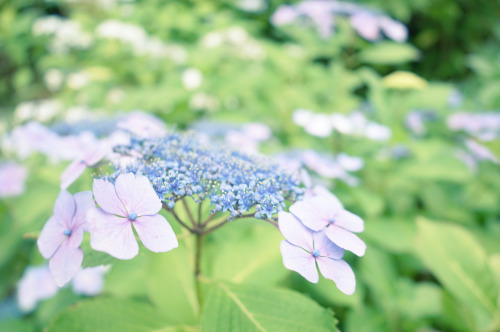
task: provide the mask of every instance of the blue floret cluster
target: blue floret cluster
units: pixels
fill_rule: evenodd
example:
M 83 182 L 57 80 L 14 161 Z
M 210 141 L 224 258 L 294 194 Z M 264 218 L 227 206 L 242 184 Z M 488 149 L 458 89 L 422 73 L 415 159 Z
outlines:
M 303 191 L 296 176 L 282 169 L 270 159 L 261 155 L 249 155 L 221 146 L 214 146 L 202 141 L 193 133 L 181 133 L 173 131 L 160 138 L 132 138 L 130 144 L 116 147 L 114 151 L 125 157 L 131 158 L 131 162 L 121 166 L 115 165 L 115 173 L 103 176 L 112 182 L 119 174 L 130 172 L 147 176 L 161 200 L 169 208 L 174 208 L 175 202 L 189 195 L 195 202 L 210 201 L 213 213 L 220 212 L 229 212 L 233 218 L 249 210 L 257 218 L 271 218 L 285 208 L 285 201 L 295 201 L 301 198 Z

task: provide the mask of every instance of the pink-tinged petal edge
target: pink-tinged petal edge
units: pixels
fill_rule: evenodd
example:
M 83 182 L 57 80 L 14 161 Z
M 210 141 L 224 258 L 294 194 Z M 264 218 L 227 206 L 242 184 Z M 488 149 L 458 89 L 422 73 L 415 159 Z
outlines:
M 165 218 L 161 215 L 158 214 L 153 216 L 143 216 L 137 219 L 132 223 L 139 237 L 146 248 L 154 252 L 166 252 L 177 247 L 178 247 L 178 242 L 175 234 L 172 228 Z
M 110 182 L 105 180 L 99 179 L 94 179 L 93 186 L 93 191 L 94 197 L 98 205 L 105 211 L 109 213 L 121 216 L 126 217 L 128 214 L 123 204 L 116 193 L 114 185 Z
M 131 259 L 137 255 L 139 251 L 139 247 L 134 235 L 132 228 L 131 221 L 125 218 L 121 218 L 107 213 L 99 208 L 91 208 L 87 214 L 87 219 L 90 229 L 90 245 L 94 250 L 106 252 L 110 255 L 123 260 Z
M 317 261 L 319 269 L 322 275 L 327 279 L 333 280 L 336 284 L 337 288 L 344 293 L 348 295 L 352 295 L 354 293 L 356 285 L 355 276 L 353 271 L 349 265 L 343 260 L 337 260 L 331 259 L 324 257 L 318 257 Z
M 323 216 L 319 215 L 312 204 L 308 201 L 298 201 L 291 206 L 289 210 L 294 215 L 302 222 L 305 226 L 314 231 L 319 231 L 326 227 L 329 223 Z
M 352 252 L 358 256 L 364 256 L 366 249 L 366 244 L 356 235 L 340 227 L 335 227 L 337 226 L 333 225 L 328 227 L 325 233 L 331 241 L 340 247 L 344 249 Z
M 37 241 L 38 248 L 43 257 L 47 259 L 50 258 L 64 241 L 66 237 L 64 234 L 65 227 L 60 220 L 52 216 L 46 223 L 43 228 Z
M 284 266 L 288 269 L 296 272 L 303 276 L 307 280 L 312 283 L 317 283 L 319 280 L 319 275 L 316 266 L 314 257 L 309 253 L 298 247 L 293 245 L 287 241 L 282 241 L 280 247 L 281 252 Z
M 298 246 L 312 252 L 313 246 L 313 239 L 312 232 L 301 223 L 293 214 L 286 212 L 282 211 L 278 213 L 278 219 L 279 227 L 280 231 L 287 241 L 294 245 Z
M 49 263 L 49 267 L 53 278 L 57 285 L 61 287 L 71 280 L 72 277 L 80 270 L 83 259 L 83 252 L 81 248 L 72 247 L 66 240 L 59 248 L 50 260 Z
M 59 194 L 54 205 L 53 216 L 57 218 L 68 230 L 71 226 L 73 218 L 75 213 L 76 207 L 74 199 L 72 195 L 66 190 L 62 190 Z
M 86 166 L 83 162 L 79 160 L 76 160 L 71 163 L 68 166 L 61 175 L 60 179 L 61 183 L 60 188 L 63 190 L 67 189 L 72 183 L 78 179 L 85 170 Z
M 346 210 L 342 210 L 335 216 L 335 220 L 334 224 L 347 230 L 353 232 L 363 232 L 364 230 L 364 221 L 358 216 Z
M 94 208 L 95 205 L 91 191 L 84 191 L 75 194 L 74 197 L 76 205 L 76 212 L 73 221 L 73 232 L 77 228 L 82 228 L 86 231 L 87 227 L 85 227 L 86 221 L 86 215 L 89 209 Z
M 132 173 L 126 173 L 118 176 L 115 182 L 116 193 L 125 206 L 129 213 L 134 212 L 139 216 L 148 215 L 154 215 L 158 213 L 162 206 L 161 202 L 152 185 L 146 176 L 139 175 L 135 175 Z

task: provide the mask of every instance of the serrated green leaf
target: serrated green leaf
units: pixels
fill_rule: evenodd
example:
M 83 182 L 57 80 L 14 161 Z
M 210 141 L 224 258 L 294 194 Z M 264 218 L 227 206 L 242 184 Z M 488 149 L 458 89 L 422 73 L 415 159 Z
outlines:
M 289 332 L 298 331 L 336 331 L 336 321 L 331 311 L 322 307 L 310 299 L 300 294 L 290 290 L 235 285 L 219 282 L 211 285 L 201 319 L 201 330 L 205 332 L 246 331 L 270 331 L 274 332 L 285 331 Z
M 490 323 L 494 316 L 499 314 L 496 305 L 497 289 L 487 265 L 487 257 L 484 249 L 474 236 L 464 228 L 454 224 L 433 222 L 420 217 L 417 221 L 417 234 L 415 246 L 415 250 L 418 256 L 429 270 L 433 273 L 451 294 L 474 313 L 477 329 L 483 328 Z

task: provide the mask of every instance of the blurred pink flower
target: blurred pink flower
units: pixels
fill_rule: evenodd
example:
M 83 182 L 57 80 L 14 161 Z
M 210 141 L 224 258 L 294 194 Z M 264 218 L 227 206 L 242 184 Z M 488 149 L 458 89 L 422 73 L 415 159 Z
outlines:
M 27 169 L 23 166 L 13 162 L 8 162 L 0 165 L 0 198 L 6 197 L 17 196 L 22 194 L 25 190 L 25 182 L 28 175 Z
M 101 293 L 104 285 L 104 274 L 108 271 L 109 267 L 104 266 L 100 266 L 92 267 L 81 269 L 74 277 L 72 281 L 72 288 L 74 293 L 89 296 L 93 296 L 97 295 Z
M 107 151 L 107 147 L 101 144 L 101 145 L 96 146 L 91 150 L 83 154 L 81 158 L 77 158 L 71 163 L 68 166 L 65 170 L 61 175 L 61 189 L 65 190 L 84 172 L 87 166 L 92 166 L 96 164 L 106 155 Z
M 20 309 L 24 312 L 29 312 L 34 309 L 39 301 L 50 298 L 58 292 L 58 287 L 52 277 L 47 265 L 37 266 L 38 267 L 31 266 L 25 269 L 22 277 L 18 283 L 17 288 L 17 301 Z

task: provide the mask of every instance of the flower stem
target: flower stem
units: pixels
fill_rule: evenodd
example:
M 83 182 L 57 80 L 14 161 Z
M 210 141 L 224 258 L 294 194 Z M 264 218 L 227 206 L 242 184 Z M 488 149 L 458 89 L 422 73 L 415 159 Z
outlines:
M 198 302 L 201 310 L 202 304 L 202 284 L 200 279 L 202 275 L 201 274 L 201 253 L 203 241 L 203 234 L 198 233 L 194 235 L 196 236 L 195 248 L 194 271 L 194 273 Z

